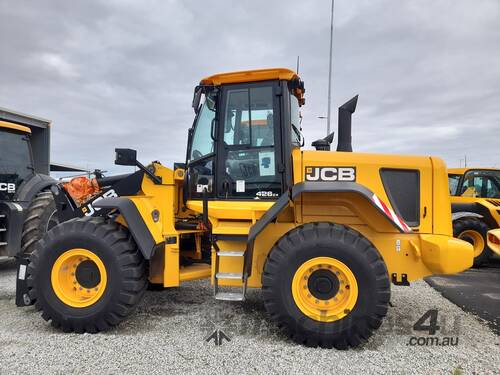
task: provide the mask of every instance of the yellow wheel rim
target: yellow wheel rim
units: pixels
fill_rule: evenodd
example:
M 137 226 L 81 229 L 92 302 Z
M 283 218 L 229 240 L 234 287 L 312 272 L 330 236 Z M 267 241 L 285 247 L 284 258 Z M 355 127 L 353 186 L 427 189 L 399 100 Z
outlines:
M 66 251 L 58 257 L 52 268 L 51 275 L 51 281 L 52 287 L 57 297 L 66 305 L 77 308 L 82 308 L 90 306 L 99 300 L 105 291 L 107 283 L 107 273 L 104 264 L 98 256 L 89 250 L 77 248 Z
M 292 295 L 297 306 L 306 316 L 317 321 L 326 322 L 331 322 L 342 319 L 352 311 L 357 301 L 358 295 L 358 287 L 356 278 L 350 268 L 340 261 L 336 259 L 328 257 L 318 257 L 309 260 L 301 265 L 296 271 L 292 281 Z
M 472 244 L 474 249 L 474 257 L 478 257 L 483 251 L 485 247 L 485 241 L 482 235 L 478 232 L 474 230 L 464 230 L 458 237 L 458 238 L 463 240 Z

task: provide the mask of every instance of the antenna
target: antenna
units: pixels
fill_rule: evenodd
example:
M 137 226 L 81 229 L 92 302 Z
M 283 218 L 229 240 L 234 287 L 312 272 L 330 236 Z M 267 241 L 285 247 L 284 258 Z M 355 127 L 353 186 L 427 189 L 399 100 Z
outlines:
M 327 134 L 330 134 L 331 107 L 332 84 L 332 63 L 333 45 L 333 41 L 334 19 L 334 0 L 332 0 L 331 7 L 331 13 L 330 36 L 330 40 L 329 61 L 329 65 L 328 88 L 328 99 L 327 120 Z
M 298 54 L 296 64 L 296 73 L 299 74 L 299 67 L 300 61 L 300 57 Z

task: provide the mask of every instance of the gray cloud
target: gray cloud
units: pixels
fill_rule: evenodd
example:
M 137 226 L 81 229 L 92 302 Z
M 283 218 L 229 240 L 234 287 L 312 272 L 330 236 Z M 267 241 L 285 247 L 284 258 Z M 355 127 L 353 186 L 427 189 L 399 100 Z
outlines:
M 329 25 L 329 1 L 210 1 L 31 1 L 0 0 L 0 105 L 53 120 L 52 160 L 118 171 L 112 164 L 114 147 L 136 147 L 143 162 L 159 158 L 165 165 L 185 159 L 186 133 L 194 118 L 190 106 L 193 88 L 203 76 L 223 71 L 279 66 L 294 68 L 297 54 L 301 57 L 300 74 L 307 84 L 303 126 L 307 144 L 325 134 L 326 123 L 316 117 L 326 114 Z M 465 153 L 472 164 L 500 167 L 500 150 L 497 145 L 500 128 L 500 7 L 499 1 L 369 1 L 336 1 L 334 48 L 334 109 L 358 92 L 360 99 L 354 121 L 353 142 L 356 151 L 439 155 L 455 167 Z

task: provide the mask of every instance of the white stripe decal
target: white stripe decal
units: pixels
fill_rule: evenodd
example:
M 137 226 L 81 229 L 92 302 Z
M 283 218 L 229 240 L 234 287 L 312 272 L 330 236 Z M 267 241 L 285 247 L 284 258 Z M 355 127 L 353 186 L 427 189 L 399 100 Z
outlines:
M 379 208 L 383 211 L 385 215 L 391 219 L 403 232 L 411 233 L 412 229 L 405 223 L 403 219 L 398 216 L 392 209 L 380 200 L 376 194 L 373 194 L 372 199 Z M 390 215 L 391 216 L 387 215 L 385 208 L 384 210 L 384 205 L 385 207 L 389 211 Z

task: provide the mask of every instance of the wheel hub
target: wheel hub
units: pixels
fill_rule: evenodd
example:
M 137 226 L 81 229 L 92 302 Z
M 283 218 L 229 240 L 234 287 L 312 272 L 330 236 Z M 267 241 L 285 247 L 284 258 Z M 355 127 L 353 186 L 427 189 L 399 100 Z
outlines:
M 97 302 L 103 294 L 107 284 L 107 273 L 104 265 L 101 259 L 94 253 L 85 249 L 71 249 L 60 255 L 56 260 L 52 268 L 51 275 L 51 283 L 55 294 L 66 305 L 77 308 L 87 307 Z
M 85 260 L 78 264 L 75 272 L 76 282 L 84 288 L 95 288 L 100 282 L 100 273 L 97 265 L 93 261 L 89 260 Z
M 292 293 L 296 306 L 307 316 L 312 319 L 323 322 L 330 322 L 342 319 L 350 313 L 354 307 L 356 303 L 358 295 L 358 287 L 356 278 L 350 268 L 342 262 L 334 258 L 326 257 L 318 257 L 309 260 L 301 265 L 296 271 L 292 281 Z
M 336 275 L 330 271 L 325 269 L 318 269 L 311 274 L 308 280 L 308 288 L 312 295 L 316 298 L 322 300 L 328 300 L 334 297 L 338 293 L 340 285 L 340 281 Z

